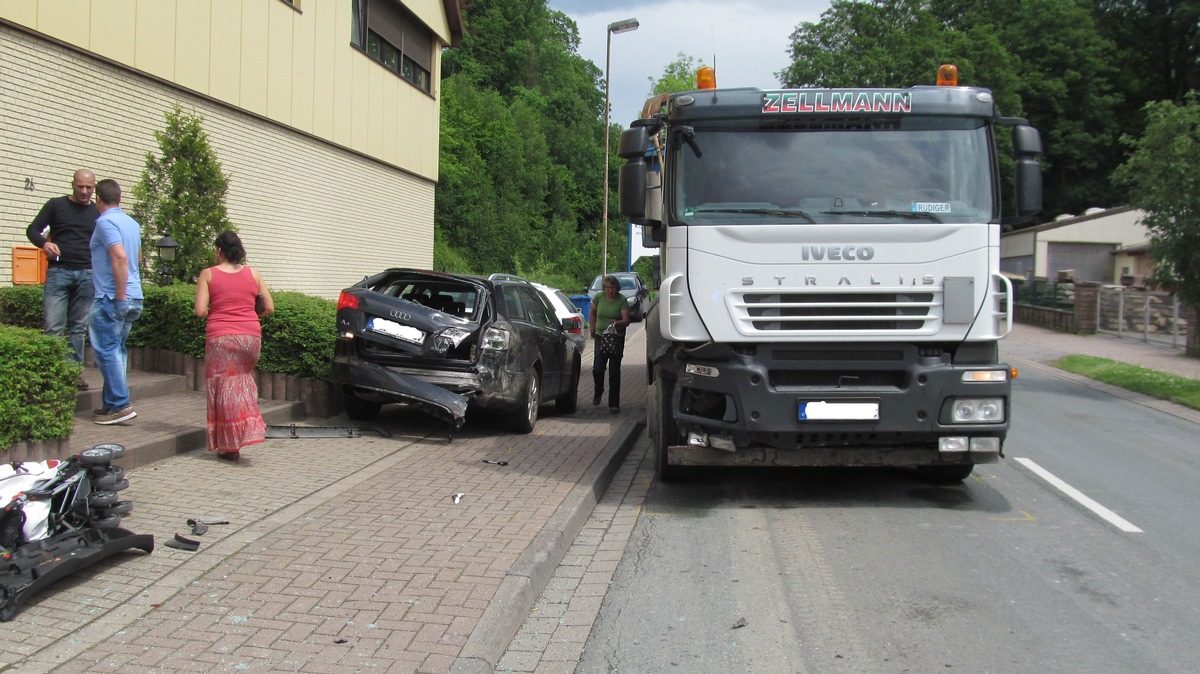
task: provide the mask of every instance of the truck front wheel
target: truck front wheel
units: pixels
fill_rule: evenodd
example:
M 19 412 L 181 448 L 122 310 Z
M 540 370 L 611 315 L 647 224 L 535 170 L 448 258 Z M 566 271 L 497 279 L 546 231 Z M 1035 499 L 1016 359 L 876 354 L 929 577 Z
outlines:
M 962 464 L 958 465 L 930 465 L 918 467 L 918 474 L 923 478 L 931 482 L 940 483 L 951 483 L 960 482 L 968 478 L 973 470 L 975 464 Z
M 674 442 L 678 442 L 679 434 L 672 413 L 671 404 L 674 382 L 665 378 L 659 372 L 655 378 L 653 406 L 650 411 L 649 434 L 655 459 L 655 465 L 659 480 L 668 482 L 679 479 L 683 468 L 668 463 L 668 447 Z

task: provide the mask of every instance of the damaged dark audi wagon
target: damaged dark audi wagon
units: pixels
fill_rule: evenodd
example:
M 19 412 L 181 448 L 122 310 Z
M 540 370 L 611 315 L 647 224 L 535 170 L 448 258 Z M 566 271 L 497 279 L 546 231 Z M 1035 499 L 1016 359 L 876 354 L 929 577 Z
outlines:
M 360 420 L 374 419 L 384 403 L 407 403 L 450 423 L 452 430 L 462 426 L 468 406 L 509 411 L 513 430 L 528 433 L 534 429 L 541 403 L 554 399 L 559 413 L 575 412 L 582 357 L 565 326 L 539 292 L 529 282 L 518 277 L 497 274 L 487 278 L 412 269 L 388 269 L 341 292 L 337 309 L 337 333 L 331 376 L 350 418 Z

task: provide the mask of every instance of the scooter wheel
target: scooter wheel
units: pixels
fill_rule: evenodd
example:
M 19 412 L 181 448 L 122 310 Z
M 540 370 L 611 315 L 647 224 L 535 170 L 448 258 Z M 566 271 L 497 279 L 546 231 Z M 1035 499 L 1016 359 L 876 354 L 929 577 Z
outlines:
M 114 443 L 102 443 L 93 447 L 93 449 L 109 449 L 112 453 L 112 459 L 115 460 L 121 458 L 125 455 L 126 451 L 125 447 L 122 445 Z
M 93 486 L 99 489 L 108 489 L 125 477 L 125 469 L 119 466 L 112 465 L 104 468 L 96 467 L 91 468 L 91 477 Z
M 121 501 L 117 501 L 110 506 L 104 509 L 105 514 L 127 515 L 133 510 L 133 502 L 128 500 L 123 500 Z
M 106 488 L 111 491 L 116 492 L 126 489 L 129 485 L 128 479 L 120 479 L 111 485 Z
M 89 508 L 107 508 L 118 502 L 117 492 L 109 490 L 100 490 L 91 493 L 88 497 L 88 502 Z
M 89 522 L 90 526 L 97 529 L 109 529 L 119 527 L 121 520 L 121 515 L 115 514 L 110 514 L 94 519 Z
M 80 452 L 78 456 L 80 464 L 86 466 L 101 466 L 109 464 L 113 458 L 112 450 L 102 447 L 97 447 Z

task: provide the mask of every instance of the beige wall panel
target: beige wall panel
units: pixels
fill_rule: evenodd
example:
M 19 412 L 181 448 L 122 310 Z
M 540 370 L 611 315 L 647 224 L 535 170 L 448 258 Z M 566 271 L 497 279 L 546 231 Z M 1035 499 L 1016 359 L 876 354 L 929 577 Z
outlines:
M 380 138 L 383 148 L 383 156 L 385 161 L 396 164 L 401 166 L 401 154 L 397 138 L 399 134 L 407 133 L 404 109 L 407 98 L 407 92 L 391 89 L 383 90 L 383 100 L 382 109 L 384 113 Z
M 370 155 L 435 181 L 437 177 L 437 133 L 438 103 L 350 46 L 350 0 L 307 0 L 298 13 L 278 0 L 0 0 L 0 17 L 28 21 L 31 28 L 181 86 Z M 441 0 L 423 0 L 405 3 L 444 40 L 449 38 Z M 76 28 L 90 23 L 77 20 L 81 6 L 90 15 L 91 34 Z M 440 67 L 435 57 L 433 79 L 436 88 Z M 419 134 L 417 140 L 403 137 L 407 133 Z
M 215 41 L 216 49 L 222 48 L 224 41 L 218 39 L 214 41 L 212 32 L 210 3 L 191 0 L 184 0 L 177 4 L 175 31 L 175 82 L 184 87 L 205 94 L 211 94 L 210 85 L 210 56 Z
M 266 37 L 269 31 L 269 6 L 265 3 L 243 3 L 241 21 L 241 58 L 240 65 L 241 77 L 240 100 L 239 107 L 263 115 L 267 114 L 267 90 L 269 81 L 267 63 L 269 50 Z
M 288 125 L 292 125 L 292 85 L 293 63 L 296 59 L 308 58 L 308 54 L 298 54 L 293 51 L 293 24 L 304 19 L 299 14 L 283 3 L 277 0 L 268 4 L 267 63 L 267 116 Z
M 241 91 L 241 41 L 242 7 L 240 3 L 226 2 L 217 2 L 212 5 L 211 18 L 211 41 L 214 46 L 209 52 L 210 75 L 209 94 L 218 99 L 240 107 Z
M 37 29 L 38 7 L 38 2 L 29 0 L 0 0 L 0 15 L 17 24 L 33 29 Z
M 369 70 L 369 79 L 366 118 L 366 143 L 362 150 L 373 156 L 384 156 L 383 131 L 385 117 L 394 123 L 394 114 L 385 109 L 386 101 L 386 95 L 395 76 L 380 66 L 373 64 Z
M 57 39 L 86 48 L 90 48 L 90 28 L 96 8 L 93 2 L 86 0 L 37 0 L 31 3 L 37 6 L 37 30 Z
M 335 40 L 335 65 L 333 87 L 333 141 L 349 148 L 353 144 L 353 116 L 356 109 L 354 99 L 357 94 L 365 99 L 365 92 L 355 91 L 356 71 L 361 70 L 365 73 L 368 58 L 350 46 L 348 37 L 344 45 L 348 48 L 340 48 Z M 350 32 L 348 21 L 343 35 L 349 36 Z
M 331 13 L 332 5 L 326 4 L 316 11 L 314 57 L 312 70 L 313 84 L 313 99 L 312 132 L 320 137 L 331 139 L 335 138 L 334 128 L 335 108 L 338 104 L 335 79 L 337 54 L 351 51 L 348 46 L 349 25 L 347 20 L 343 33 L 341 24 Z M 345 54 L 344 61 L 349 62 L 349 54 Z M 340 42 L 336 39 L 340 34 L 343 38 Z
M 174 46 L 176 19 L 176 3 L 168 0 L 138 0 L 134 26 L 135 56 L 133 66 L 139 70 L 172 81 L 175 73 L 175 53 Z M 88 45 L 78 45 L 86 49 Z
M 316 25 L 321 20 L 320 3 L 308 3 L 304 15 L 297 15 L 293 25 L 293 55 L 291 66 L 291 126 L 309 133 L 313 133 L 314 97 L 314 61 L 316 50 Z M 326 20 L 332 18 L 331 14 L 326 16 Z
M 402 0 L 403 4 L 445 42 L 450 43 L 449 27 L 444 12 L 444 4 L 442 0 Z
M 352 60 L 352 71 L 349 98 L 351 105 L 347 122 L 349 133 L 349 148 L 366 152 L 370 102 L 370 88 L 372 84 L 379 81 L 381 67 L 363 55 L 354 52 Z
M 135 62 L 136 41 L 133 37 L 133 29 L 136 23 L 137 0 L 104 0 L 102 4 L 93 4 L 91 27 L 90 50 L 102 56 L 122 63 L 131 64 Z
M 146 151 L 159 151 L 153 134 L 165 125 L 163 113 L 175 104 L 204 117 L 204 128 L 231 182 L 227 200 L 229 216 L 242 233 L 252 262 L 274 290 L 293 290 L 334 300 L 341 289 L 389 266 L 429 267 L 432 263 L 433 183 L 313 138 L 2 26 L 0 26 L 0 65 L 8 85 L 0 89 L 0 120 L 7 132 L 0 136 L 0 173 L 11 178 L 0 183 L 0 251 L 26 244 L 24 229 L 47 198 L 68 193 L 71 173 L 81 166 L 93 168 L 99 177 L 115 177 L 129 193 L 140 179 Z M 109 92 L 66 102 L 58 93 L 75 82 L 98 79 L 112 83 Z M 0 285 L 9 285 L 12 273 L 0 274 Z M 33 189 L 24 189 L 28 178 Z

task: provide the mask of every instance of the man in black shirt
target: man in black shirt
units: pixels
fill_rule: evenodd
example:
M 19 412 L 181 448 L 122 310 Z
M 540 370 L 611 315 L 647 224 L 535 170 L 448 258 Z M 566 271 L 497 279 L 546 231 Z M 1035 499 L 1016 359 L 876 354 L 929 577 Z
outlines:
M 47 256 L 47 269 L 44 290 L 44 332 L 49 335 L 67 335 L 71 348 L 69 358 L 83 364 L 86 334 L 88 330 L 88 317 L 94 293 L 89 245 L 99 212 L 93 201 L 96 180 L 92 170 L 80 169 L 73 175 L 71 195 L 49 199 L 27 229 L 27 238 Z M 80 376 L 79 388 L 86 389 L 88 384 Z

